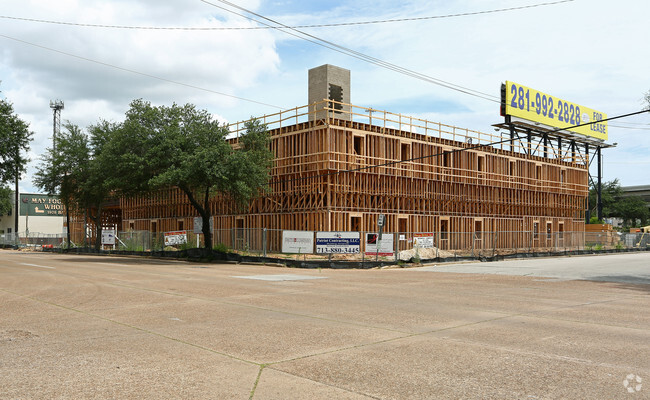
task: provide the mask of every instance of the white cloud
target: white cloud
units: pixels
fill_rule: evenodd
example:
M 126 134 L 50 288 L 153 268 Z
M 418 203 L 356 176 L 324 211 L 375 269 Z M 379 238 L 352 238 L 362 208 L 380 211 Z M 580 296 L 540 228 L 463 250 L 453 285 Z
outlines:
M 490 132 L 492 123 L 501 122 L 497 104 L 395 73 L 272 30 L 234 31 L 164 31 L 78 27 L 2 19 L 1 34 L 111 65 L 210 90 L 204 91 L 105 66 L 0 37 L 0 89 L 36 133 L 32 150 L 39 155 L 50 142 L 52 117 L 48 100 L 61 99 L 67 104 L 62 117 L 83 127 L 102 119 L 121 120 L 131 100 L 141 97 L 156 104 L 191 103 L 219 115 L 222 120 L 235 121 L 278 111 L 274 109 L 209 92 L 214 91 L 290 108 L 307 104 L 307 69 L 326 63 L 335 64 L 352 70 L 352 100 L 354 104 L 427 117 L 446 124 Z M 646 18 L 650 11 L 650 3 L 635 1 L 625 5 L 604 0 L 579 1 L 508 12 L 419 21 L 304 30 L 317 36 L 432 77 L 498 96 L 500 83 L 508 79 L 602 111 L 611 116 L 639 110 L 641 97 L 650 87 L 646 66 L 650 64 L 650 51 L 645 42 Z M 32 0 L 6 0 L 0 7 L 0 15 L 93 24 L 184 27 L 257 26 L 252 22 L 199 1 L 63 0 L 55 3 Z M 361 0 L 332 3 L 257 1 L 237 2 L 245 8 L 260 10 L 287 24 L 323 23 L 442 15 L 529 5 L 537 2 L 483 0 L 398 2 Z M 641 131 L 610 128 L 610 142 L 619 142 L 619 148 L 605 151 L 605 178 L 619 177 L 623 183 L 648 181 L 643 168 L 629 168 L 619 163 L 643 159 L 634 152 L 650 150 L 650 139 Z M 645 115 L 634 121 L 650 122 Z

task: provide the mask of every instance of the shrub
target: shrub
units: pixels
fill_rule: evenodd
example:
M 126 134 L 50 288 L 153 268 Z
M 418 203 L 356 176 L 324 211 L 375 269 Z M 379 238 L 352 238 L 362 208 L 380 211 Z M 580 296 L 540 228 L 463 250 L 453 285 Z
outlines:
M 219 243 L 213 246 L 213 250 L 222 253 L 229 253 L 231 249 L 229 247 L 222 243 Z

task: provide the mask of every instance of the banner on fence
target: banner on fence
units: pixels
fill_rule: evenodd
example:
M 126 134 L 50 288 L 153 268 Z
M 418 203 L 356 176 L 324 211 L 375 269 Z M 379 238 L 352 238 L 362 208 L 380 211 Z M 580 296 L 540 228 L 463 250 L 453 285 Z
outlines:
M 101 239 L 101 244 L 104 245 L 115 245 L 115 241 L 116 233 L 115 229 L 109 229 L 105 228 L 102 230 Z
M 383 256 L 394 256 L 394 234 L 389 233 L 389 234 L 383 233 L 381 240 L 378 240 L 379 236 L 377 233 L 366 233 L 365 252 L 366 255 Z
M 360 236 L 359 232 L 316 232 L 316 253 L 321 254 L 360 254 Z
M 314 231 L 298 231 L 284 230 L 282 233 L 282 253 L 312 254 L 314 250 Z
M 434 248 L 434 234 L 432 233 L 417 233 L 415 234 L 414 235 L 414 247 L 425 248 Z
M 187 231 L 174 231 L 170 232 L 164 232 L 164 246 L 174 246 L 183 244 L 187 243 Z

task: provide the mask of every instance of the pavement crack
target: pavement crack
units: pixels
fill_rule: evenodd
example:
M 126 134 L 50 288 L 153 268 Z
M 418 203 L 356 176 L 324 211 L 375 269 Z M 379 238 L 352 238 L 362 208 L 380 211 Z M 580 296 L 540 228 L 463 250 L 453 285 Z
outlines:
M 254 398 L 255 392 L 257 388 L 259 382 L 263 371 L 268 365 L 269 364 L 261 364 L 255 381 L 249 397 L 249 400 L 251 400 Z
M 348 346 L 330 350 L 301 356 L 289 359 L 272 362 L 269 362 L 267 365 L 271 366 L 319 356 L 324 355 L 331 354 L 378 345 L 397 341 L 410 338 L 428 335 L 432 333 L 443 332 L 449 330 L 461 328 L 504 319 L 519 316 L 520 314 L 510 315 L 499 317 L 468 323 L 426 331 L 424 332 L 412 333 L 405 335 L 372 342 Z

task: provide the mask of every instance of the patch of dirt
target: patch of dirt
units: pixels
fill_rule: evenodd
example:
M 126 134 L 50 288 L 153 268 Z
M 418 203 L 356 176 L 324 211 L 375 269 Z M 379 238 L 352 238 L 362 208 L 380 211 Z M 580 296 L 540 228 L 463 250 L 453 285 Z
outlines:
M 6 330 L 4 331 L 0 331 L 0 342 L 7 342 L 21 340 L 26 340 L 35 338 L 39 337 L 31 332 L 22 330 Z

